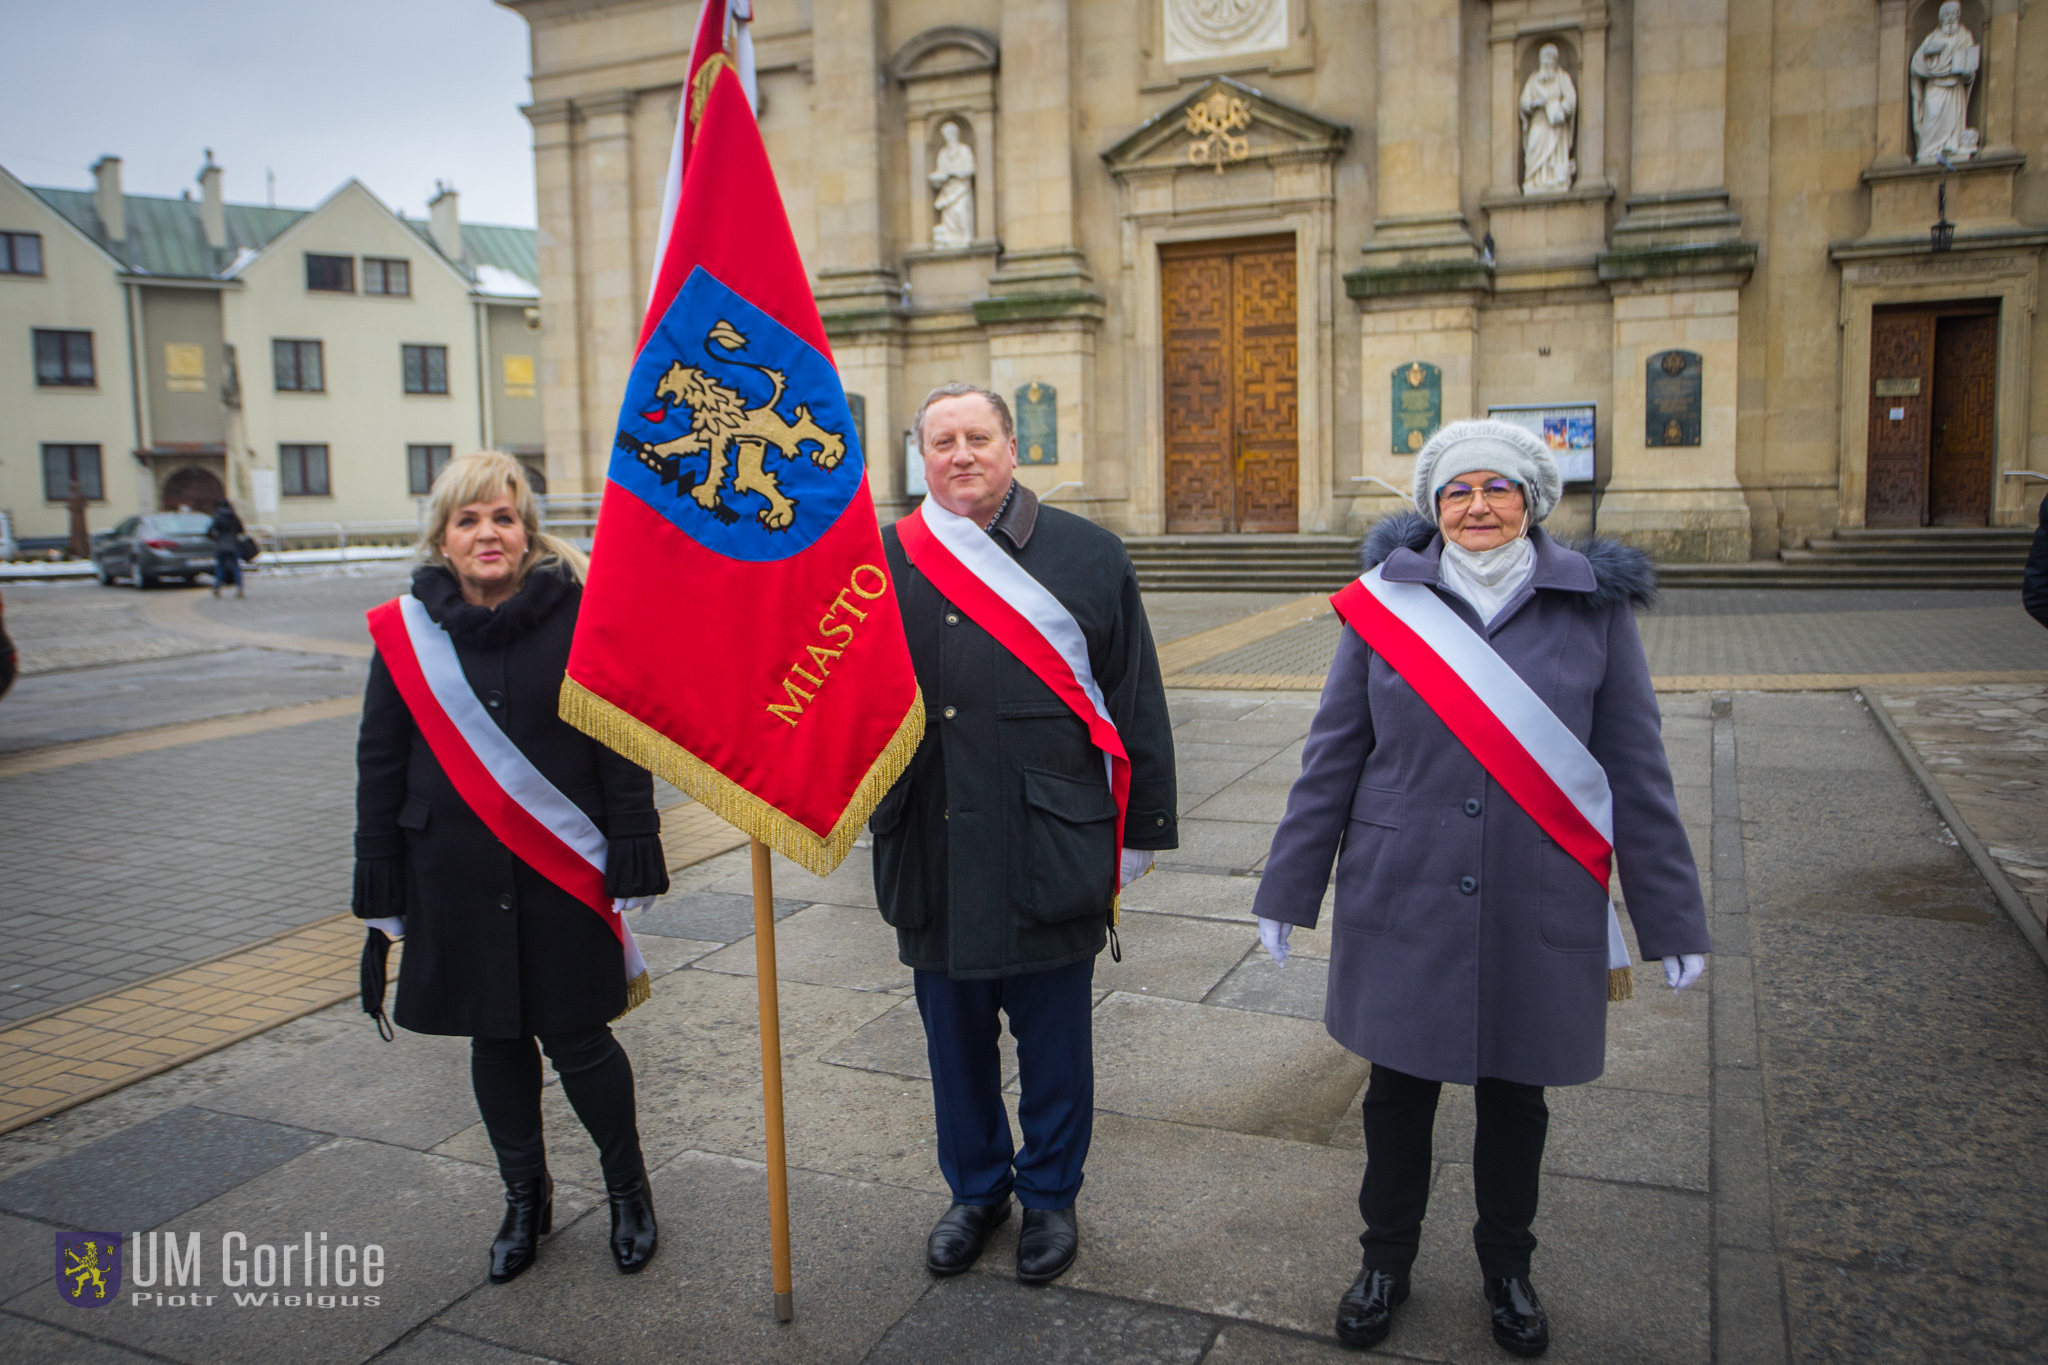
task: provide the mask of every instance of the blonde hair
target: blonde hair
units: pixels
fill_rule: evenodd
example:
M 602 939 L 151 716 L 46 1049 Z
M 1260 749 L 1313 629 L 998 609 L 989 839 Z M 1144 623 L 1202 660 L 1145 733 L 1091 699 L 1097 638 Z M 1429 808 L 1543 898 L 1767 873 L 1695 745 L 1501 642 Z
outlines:
M 580 584 L 587 574 L 587 556 L 569 542 L 540 530 L 539 507 L 522 466 L 512 456 L 486 449 L 451 459 L 432 484 L 422 538 L 417 548 L 423 562 L 443 568 L 451 568 L 439 548 L 454 512 L 470 504 L 492 502 L 509 492 L 526 533 L 527 548 L 518 567 L 517 581 L 520 585 L 534 568 L 558 564 Z

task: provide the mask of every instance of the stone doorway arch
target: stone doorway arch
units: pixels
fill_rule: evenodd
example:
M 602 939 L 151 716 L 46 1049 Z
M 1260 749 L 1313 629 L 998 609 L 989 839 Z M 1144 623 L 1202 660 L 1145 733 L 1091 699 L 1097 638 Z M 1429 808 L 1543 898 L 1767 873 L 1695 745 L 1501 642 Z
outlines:
M 184 505 L 196 512 L 210 512 L 227 494 L 220 479 L 213 471 L 197 466 L 186 466 L 175 471 L 164 480 L 160 492 L 160 511 L 175 511 Z

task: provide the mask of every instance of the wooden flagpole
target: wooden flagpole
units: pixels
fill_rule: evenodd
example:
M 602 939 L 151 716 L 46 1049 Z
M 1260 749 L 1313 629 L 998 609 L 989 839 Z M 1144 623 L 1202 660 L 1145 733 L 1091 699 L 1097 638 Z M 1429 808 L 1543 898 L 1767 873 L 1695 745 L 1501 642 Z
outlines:
M 766 1157 L 768 1182 L 775 1319 L 781 1323 L 793 1320 L 793 1294 L 784 1121 L 771 854 L 768 846 L 756 837 L 751 841 L 752 877 L 763 1076 Z

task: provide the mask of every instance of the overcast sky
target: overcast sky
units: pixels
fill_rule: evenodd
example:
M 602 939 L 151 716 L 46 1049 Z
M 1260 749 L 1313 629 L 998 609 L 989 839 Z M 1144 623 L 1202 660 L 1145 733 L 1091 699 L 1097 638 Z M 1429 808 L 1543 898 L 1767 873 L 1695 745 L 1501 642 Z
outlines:
M 275 203 L 310 208 L 353 175 L 393 208 L 419 216 L 438 178 L 459 189 L 464 220 L 532 226 L 535 220 L 530 128 L 518 109 L 529 97 L 527 27 L 516 14 L 486 0 L 68 0 L 48 5 L 1 0 L 8 18 L 0 53 L 0 164 L 29 184 L 83 188 L 92 185 L 89 167 L 102 153 L 119 155 L 128 192 L 177 196 L 194 182 L 207 146 L 224 169 L 224 193 L 231 202 L 266 203 L 266 169 L 275 173 Z

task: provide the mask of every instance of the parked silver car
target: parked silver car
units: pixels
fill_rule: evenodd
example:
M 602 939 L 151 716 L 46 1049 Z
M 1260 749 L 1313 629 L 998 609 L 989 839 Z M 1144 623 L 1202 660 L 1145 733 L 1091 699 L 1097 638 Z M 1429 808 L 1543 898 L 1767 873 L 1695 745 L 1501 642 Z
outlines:
M 168 577 L 190 582 L 200 573 L 210 574 L 215 568 L 215 545 L 208 532 L 212 519 L 204 513 L 178 512 L 131 517 L 92 538 L 91 554 L 100 584 L 111 584 L 118 578 L 129 578 L 138 588 L 149 589 Z

